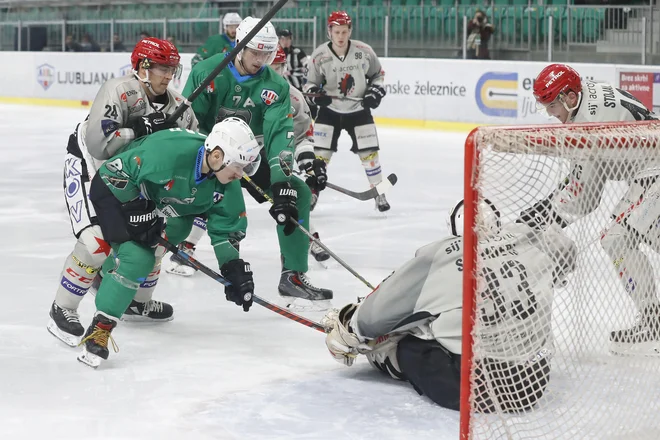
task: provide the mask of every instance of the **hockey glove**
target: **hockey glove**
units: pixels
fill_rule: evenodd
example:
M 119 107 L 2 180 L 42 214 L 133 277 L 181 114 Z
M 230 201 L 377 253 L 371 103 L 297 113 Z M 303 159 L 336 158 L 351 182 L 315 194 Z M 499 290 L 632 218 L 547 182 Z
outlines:
M 121 206 L 126 222 L 126 228 L 128 236 L 131 240 L 148 247 L 156 247 L 158 238 L 162 235 L 164 227 L 164 219 L 158 215 L 155 204 L 152 200 L 138 199 L 133 201 L 125 203 Z
M 302 152 L 298 157 L 298 164 L 299 168 L 305 171 L 308 175 L 306 182 L 310 189 L 315 190 L 319 192 L 325 189 L 327 180 L 326 164 L 324 160 L 316 158 L 313 152 Z
M 245 312 L 249 311 L 250 307 L 252 306 L 254 289 L 253 274 L 249 263 L 241 259 L 236 259 L 225 263 L 221 268 L 221 275 L 233 284 L 229 286 L 225 286 L 225 293 L 227 301 L 233 302 L 237 305 L 242 306 Z
M 136 139 L 159 131 L 177 127 L 175 123 L 165 123 L 168 115 L 161 112 L 156 112 L 151 114 L 138 117 L 133 123 L 132 128 L 135 134 Z
M 315 105 L 321 107 L 325 107 L 329 106 L 332 102 L 332 98 L 327 95 L 326 91 L 319 87 L 315 86 L 310 88 L 306 93 L 313 96 L 308 96 L 308 99 Z
M 516 221 L 516 223 L 523 223 L 534 229 L 546 229 L 549 224 L 556 223 L 562 228 L 568 226 L 568 222 L 561 218 L 554 210 L 551 204 L 551 198 L 549 197 L 538 202 L 531 207 L 521 212 L 520 216 Z
M 326 335 L 325 343 L 332 357 L 338 362 L 348 366 L 352 365 L 357 355 L 361 353 L 366 353 L 371 350 L 369 346 L 353 333 L 350 327 L 349 322 L 358 307 L 358 304 L 348 304 L 339 311 L 333 309 L 324 316 L 320 323 L 330 332 Z
M 273 194 L 273 204 L 269 211 L 271 215 L 279 225 L 284 225 L 284 235 L 290 235 L 295 231 L 298 220 L 298 210 L 296 205 L 297 199 L 297 191 L 291 187 L 290 183 L 286 182 L 277 182 L 271 185 L 271 189 Z
M 380 105 L 382 98 L 386 95 L 386 91 L 383 87 L 376 85 L 370 85 L 367 89 L 362 102 L 364 108 L 368 108 L 375 109 Z

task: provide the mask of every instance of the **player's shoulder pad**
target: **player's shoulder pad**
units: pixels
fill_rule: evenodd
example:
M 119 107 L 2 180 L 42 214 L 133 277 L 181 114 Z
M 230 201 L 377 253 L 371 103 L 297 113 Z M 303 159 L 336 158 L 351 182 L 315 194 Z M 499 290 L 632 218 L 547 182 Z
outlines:
M 370 45 L 359 40 L 355 40 L 351 39 L 351 43 L 355 49 L 360 50 L 371 53 L 375 55 L 374 51 Z
M 328 43 L 324 43 L 317 47 L 314 51 L 311 56 L 311 60 L 313 64 L 317 64 L 320 65 L 332 61 L 332 54 L 329 48 Z

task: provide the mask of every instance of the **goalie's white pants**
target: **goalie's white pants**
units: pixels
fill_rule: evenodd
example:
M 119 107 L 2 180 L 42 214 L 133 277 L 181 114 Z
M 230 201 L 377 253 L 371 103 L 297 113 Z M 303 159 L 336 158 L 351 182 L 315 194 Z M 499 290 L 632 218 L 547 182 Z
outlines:
M 624 288 L 629 294 L 639 312 L 643 312 L 648 306 L 660 304 L 658 299 L 654 276 L 654 271 L 648 256 L 640 248 L 640 244 L 645 243 L 656 252 L 660 254 L 660 232 L 656 226 L 660 221 L 660 179 L 646 189 L 636 181 L 632 183 L 630 187 L 615 209 L 614 220 L 610 226 L 601 236 L 601 245 L 610 257 Z

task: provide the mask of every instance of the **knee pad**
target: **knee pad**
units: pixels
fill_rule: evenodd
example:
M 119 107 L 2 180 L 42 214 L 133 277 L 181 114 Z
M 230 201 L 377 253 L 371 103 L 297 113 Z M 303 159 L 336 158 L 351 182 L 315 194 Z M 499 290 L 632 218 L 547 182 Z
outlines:
M 332 141 L 335 128 L 331 125 L 318 123 L 314 125 L 314 140 L 315 150 L 319 149 L 328 150 L 332 150 Z
M 379 148 L 379 145 L 376 128 L 375 124 L 371 123 L 367 124 L 354 127 L 355 139 L 355 147 L 359 152 L 363 151 L 376 150 Z

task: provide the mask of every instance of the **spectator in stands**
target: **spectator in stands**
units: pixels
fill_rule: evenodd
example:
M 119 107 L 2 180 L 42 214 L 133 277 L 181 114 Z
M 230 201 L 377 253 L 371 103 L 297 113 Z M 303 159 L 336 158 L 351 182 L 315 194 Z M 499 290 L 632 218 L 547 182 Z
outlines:
M 295 47 L 292 44 L 292 32 L 288 29 L 283 29 L 278 33 L 279 37 L 279 43 L 286 55 L 286 72 L 285 77 L 289 82 L 293 86 L 299 90 L 302 90 L 302 87 L 306 73 L 307 67 L 307 56 L 301 48 Z
M 113 33 L 113 48 L 114 52 L 122 52 L 127 51 L 127 50 L 119 35 L 120 34 L 115 33 L 114 35 Z M 107 51 L 112 51 L 109 47 Z
M 80 45 L 81 47 L 81 51 L 88 52 L 99 52 L 100 50 L 100 46 L 93 39 L 89 33 L 85 33 L 82 38 Z
M 490 59 L 490 54 L 488 49 L 488 45 L 490 38 L 494 31 L 493 25 L 489 23 L 486 15 L 482 10 L 477 10 L 473 19 L 468 24 L 467 32 L 468 36 L 467 43 L 467 59 Z
M 80 44 L 74 40 L 73 35 L 70 34 L 66 36 L 65 41 L 65 51 L 68 52 L 81 52 L 82 48 Z

